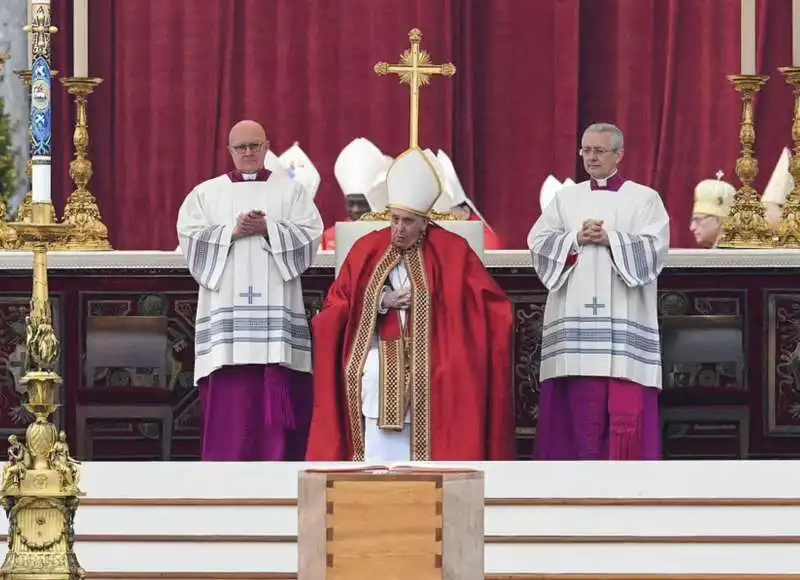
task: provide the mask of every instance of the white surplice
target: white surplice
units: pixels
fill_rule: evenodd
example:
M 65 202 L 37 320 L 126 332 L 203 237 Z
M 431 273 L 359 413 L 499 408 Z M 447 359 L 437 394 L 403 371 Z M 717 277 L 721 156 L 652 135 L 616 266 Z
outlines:
M 223 366 L 251 364 L 279 364 L 301 372 L 311 372 L 311 337 L 304 306 L 300 276 L 310 265 L 319 247 L 323 224 L 318 210 L 303 186 L 283 173 L 272 173 L 266 181 L 232 182 L 228 175 L 219 176 L 197 186 L 186 198 L 179 211 L 177 227 L 182 252 L 187 259 L 189 271 L 199 285 L 198 305 L 195 332 L 195 383 Z M 266 215 L 268 231 L 266 236 L 252 236 L 231 241 L 238 214 L 261 209 Z
M 372 339 L 371 345 L 366 358 L 362 378 L 362 410 L 365 420 L 365 454 L 364 461 L 370 463 L 381 462 L 410 461 L 410 447 L 411 419 L 410 410 L 406 413 L 404 429 L 400 432 L 379 429 L 377 424 L 379 416 L 380 402 L 379 390 L 380 376 L 380 358 L 377 330 Z M 405 266 L 402 261 L 391 272 L 388 279 L 392 289 L 411 288 L 409 277 Z M 399 310 L 401 322 L 404 326 L 407 318 L 407 311 Z
M 590 376 L 626 379 L 648 387 L 662 388 L 661 353 L 657 314 L 657 280 L 669 248 L 669 217 L 657 191 L 627 180 L 618 191 L 590 190 L 590 181 L 561 189 L 533 227 L 528 236 L 535 271 L 549 293 L 546 305 L 541 348 L 541 380 L 571 376 Z M 577 235 L 586 219 L 602 220 L 611 247 L 592 245 L 577 246 Z M 569 253 L 575 254 L 575 264 L 567 265 Z

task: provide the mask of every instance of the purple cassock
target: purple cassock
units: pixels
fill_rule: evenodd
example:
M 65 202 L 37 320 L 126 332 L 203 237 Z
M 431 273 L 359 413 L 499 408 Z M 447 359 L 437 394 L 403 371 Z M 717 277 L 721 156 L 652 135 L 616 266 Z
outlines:
M 313 402 L 312 374 L 299 372 L 277 365 L 237 365 L 222 367 L 199 381 L 203 428 L 201 460 L 207 461 L 304 461 Z
M 198 381 L 202 416 L 202 444 L 201 461 L 304 461 L 313 404 L 313 388 L 311 374 L 296 371 L 276 364 L 224 366 Z M 267 181 L 270 171 L 262 170 L 249 179 L 236 170 L 228 174 L 232 182 Z
M 542 382 L 540 390 L 537 434 L 534 452 L 534 460 L 661 460 L 662 444 L 658 405 L 659 389 L 647 387 L 627 380 L 603 377 L 575 376 L 549 379 Z M 619 190 L 626 180 L 618 172 L 601 185 L 592 179 L 589 187 L 593 190 Z

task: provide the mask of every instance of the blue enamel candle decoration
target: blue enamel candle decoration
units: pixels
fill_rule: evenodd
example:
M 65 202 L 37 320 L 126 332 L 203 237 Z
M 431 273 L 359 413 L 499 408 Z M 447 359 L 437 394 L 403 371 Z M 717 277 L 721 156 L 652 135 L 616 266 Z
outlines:
M 52 138 L 51 63 L 51 34 L 57 31 L 51 24 L 50 0 L 37 0 L 33 3 L 32 22 L 26 27 L 32 46 L 31 96 L 30 117 L 31 139 L 32 189 L 32 202 L 37 203 L 51 203 L 51 152 Z

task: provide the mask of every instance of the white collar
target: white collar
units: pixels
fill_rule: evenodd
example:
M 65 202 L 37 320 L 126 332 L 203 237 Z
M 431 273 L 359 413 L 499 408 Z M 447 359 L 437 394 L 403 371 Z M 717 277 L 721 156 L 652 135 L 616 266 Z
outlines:
M 257 173 L 242 173 L 243 179 L 246 181 L 254 181 L 257 177 Z
M 609 179 L 610 179 L 615 175 L 617 174 L 618 170 L 616 170 L 611 174 L 603 179 L 595 179 L 596 184 L 601 187 L 606 187 Z

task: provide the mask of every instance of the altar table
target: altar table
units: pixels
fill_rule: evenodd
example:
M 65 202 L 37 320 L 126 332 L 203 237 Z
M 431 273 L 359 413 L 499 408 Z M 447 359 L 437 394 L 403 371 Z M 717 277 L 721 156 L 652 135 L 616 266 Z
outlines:
M 663 343 L 664 388 L 661 400 L 665 458 L 772 458 L 800 456 L 800 292 L 797 288 L 800 250 L 672 250 L 659 282 L 659 310 Z M 192 386 L 194 320 L 196 308 L 196 284 L 188 274 L 181 253 L 152 251 L 116 252 L 56 252 L 49 254 L 50 284 L 56 326 L 63 343 L 61 370 L 65 382 L 56 419 L 78 445 L 77 455 L 97 459 L 196 459 L 199 454 L 199 408 L 196 390 Z M 528 251 L 486 251 L 484 262 L 515 304 L 513 376 L 518 457 L 529 458 L 536 433 L 541 326 L 546 293 L 534 274 Z M 31 287 L 31 254 L 27 252 L 0 252 L 0 431 L 4 435 L 23 432 L 29 418 L 21 405 L 19 381 L 24 353 L 24 324 Z M 309 318 L 319 311 L 333 277 L 334 253 L 321 251 L 303 278 L 306 307 Z

